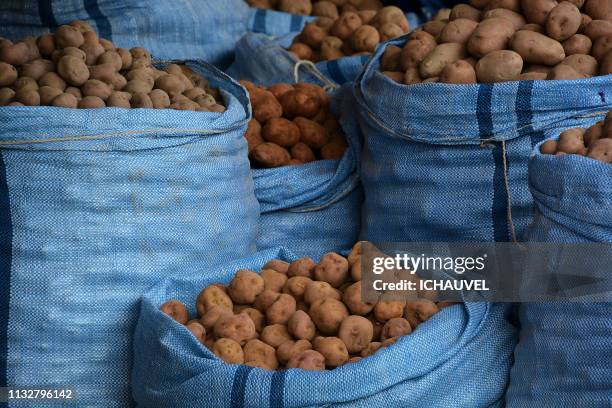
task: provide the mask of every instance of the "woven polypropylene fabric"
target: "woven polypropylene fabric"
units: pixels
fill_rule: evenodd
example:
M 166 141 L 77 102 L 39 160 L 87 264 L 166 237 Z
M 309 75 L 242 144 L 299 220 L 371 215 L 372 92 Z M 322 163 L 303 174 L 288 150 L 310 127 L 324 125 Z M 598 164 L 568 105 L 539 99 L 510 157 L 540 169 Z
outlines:
M 266 261 L 275 257 L 287 260 L 295 259 L 295 255 L 283 250 L 272 249 L 245 259 L 208 269 L 198 277 L 170 279 L 151 290 L 143 297 L 140 315 L 135 334 L 135 362 L 133 372 L 133 394 L 138 405 L 144 407 L 249 407 L 264 408 L 322 406 L 416 408 L 428 407 L 479 408 L 499 404 L 505 390 L 515 342 L 515 328 L 506 321 L 507 306 L 484 303 L 472 303 L 446 308 L 391 347 L 357 363 L 346 365 L 331 371 L 315 372 L 294 369 L 272 372 L 245 366 L 224 364 L 202 345 L 183 327 L 159 311 L 159 306 L 168 299 L 175 298 L 184 302 L 194 315 L 195 299 L 202 288 L 213 282 L 228 282 L 239 268 L 259 270 Z
M 289 166 L 273 169 L 263 169 L 253 170 L 255 193 L 261 207 L 260 229 L 257 241 L 258 250 L 282 246 L 298 256 L 309 256 L 317 260 L 326 252 L 348 250 L 357 242 L 360 229 L 360 218 L 363 193 L 357 174 L 360 140 L 353 132 L 344 132 L 353 137 L 347 138 L 348 147 L 343 157 L 339 160 L 321 160 L 298 166 Z M 341 110 L 339 104 L 346 99 L 341 95 L 349 89 L 345 87 L 330 94 L 331 112 L 339 118 Z
M 254 8 L 250 8 L 249 13 L 249 20 L 248 27 L 249 31 L 271 35 L 283 35 L 288 33 L 301 31 L 306 23 L 315 19 L 315 17 L 298 15 L 281 12 L 273 10 L 267 10 Z
M 519 309 L 521 328 L 520 340 L 515 351 L 515 363 L 512 369 L 511 380 L 506 400 L 509 408 L 563 407 L 608 408 L 612 402 L 612 303 L 591 303 L 584 301 L 522 304 Z M 527 233 L 527 240 L 535 242 L 577 243 L 582 242 L 612 242 L 612 166 L 577 155 L 556 156 L 542 155 L 536 150 L 529 163 L 530 185 L 537 208 L 535 218 Z
M 594 124 L 595 115 L 612 107 L 612 76 L 597 77 L 575 81 L 526 81 L 495 84 L 454 85 L 435 83 L 406 86 L 397 84 L 379 71 L 381 57 L 385 47 L 380 47 L 355 82 L 354 97 L 364 138 L 361 176 L 366 198 L 363 208 L 362 239 L 374 241 L 511 241 L 513 224 L 519 241 L 532 217 L 533 202 L 528 189 L 527 169 L 529 156 L 535 144 L 567 127 Z M 406 37 L 390 42 L 401 47 Z
M 254 191 L 243 133 L 251 114 L 246 91 L 230 78 L 208 65 L 187 63 L 194 70 L 210 78 L 213 86 L 221 86 L 228 107 L 225 113 L 115 108 L 83 110 L 48 107 L 0 107 L 0 274 L 4 296 L 0 297 L 0 369 L 0 386 L 75 388 L 79 407 L 130 407 L 129 374 L 131 359 L 131 336 L 137 315 L 137 300 L 146 290 L 170 274 L 192 274 L 201 265 L 241 257 L 254 252 L 259 210 Z M 59 402 L 45 406 L 64 406 Z
M 5 0 L 0 3 L 0 36 L 15 40 L 31 35 L 37 35 L 54 30 L 60 25 L 79 19 L 89 22 L 97 31 L 101 38 L 111 39 L 117 46 L 126 47 L 142 46 L 150 50 L 157 59 L 204 59 L 212 63 L 225 67 L 231 62 L 234 47 L 239 38 L 246 33 L 249 19 L 249 8 L 243 0 L 175 0 L 171 1 L 155 0 Z

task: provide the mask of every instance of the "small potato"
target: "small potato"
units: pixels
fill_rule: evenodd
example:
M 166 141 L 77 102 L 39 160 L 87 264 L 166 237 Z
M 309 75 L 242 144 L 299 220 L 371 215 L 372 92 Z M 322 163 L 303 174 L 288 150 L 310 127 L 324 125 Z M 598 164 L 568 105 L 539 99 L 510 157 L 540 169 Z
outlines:
M 337 6 L 333 2 L 329 1 L 318 1 L 312 5 L 312 15 L 317 16 L 328 17 L 333 19 L 337 19 L 339 15 Z
M 458 4 L 452 8 L 450 13 L 449 20 L 452 21 L 462 18 L 465 19 L 469 19 L 478 22 L 481 20 L 481 15 L 482 15 L 481 11 L 467 4 Z
M 612 35 L 606 35 L 608 36 L 603 36 L 594 41 L 591 53 L 592 56 L 599 61 L 603 59 L 612 49 Z
M 290 317 L 287 324 L 289 333 L 296 339 L 312 340 L 314 338 L 316 331 L 315 325 L 312 320 L 310 316 L 305 312 L 300 310 L 296 310 Z
M 280 0 L 278 7 L 280 11 L 283 11 L 288 13 L 293 14 L 308 16 L 312 14 L 313 6 L 310 0 Z
M 407 302 L 399 301 L 379 301 L 374 308 L 374 315 L 377 320 L 381 322 L 385 322 L 393 318 L 402 317 L 403 315 L 405 304 Z
M 379 342 L 371 342 L 368 346 L 361 351 L 360 355 L 363 359 L 372 355 L 381 348 L 381 343 Z
M 243 345 L 248 341 L 256 337 L 257 333 L 255 329 L 255 324 L 247 314 L 239 314 L 235 315 L 223 315 L 219 317 L 213 328 L 214 333 L 217 338 L 229 338 L 237 342 L 241 345 Z
M 321 148 L 320 155 L 322 160 L 338 160 L 343 157 L 347 147 L 346 142 L 342 139 L 335 139 L 330 141 Z
M 108 63 L 114 66 L 116 71 L 120 71 L 123 66 L 123 60 L 121 56 L 115 51 L 106 51 L 97 58 L 97 64 L 103 64 Z
M 612 139 L 607 138 L 605 139 L 600 139 L 592 143 L 588 150 L 587 157 L 600 161 L 604 163 L 612 163 Z
M 265 290 L 271 290 L 277 292 L 281 292 L 287 281 L 288 280 L 287 275 L 280 273 L 270 269 L 263 269 L 260 274 L 263 279 L 264 283 Z
M 408 320 L 400 317 L 396 317 L 391 319 L 387 321 L 383 327 L 380 337 L 381 341 L 385 342 L 384 341 L 391 338 L 407 335 L 411 333 L 412 329 L 411 325 Z
M 260 340 L 256 339 L 253 339 L 246 343 L 243 349 L 244 353 L 244 359 L 245 363 L 254 362 L 260 363 L 269 370 L 275 370 L 279 367 L 279 362 L 276 356 L 276 351 L 274 348 Z
M 483 20 L 474 31 L 467 44 L 467 49 L 471 55 L 481 58 L 493 51 L 503 50 L 507 48 L 508 42 L 515 32 L 515 30 L 513 22 L 505 18 L 496 17 Z
M 325 357 L 325 363 L 326 367 L 335 368 L 347 362 L 349 358 L 349 353 L 343 341 L 337 337 L 327 337 L 318 339 L 313 344 L 315 350 Z
M 431 35 L 435 38 L 438 39 L 447 22 L 443 21 L 429 21 L 422 26 L 422 32 L 425 32 Z
M 260 339 L 267 344 L 275 348 L 277 348 L 282 344 L 287 341 L 291 341 L 292 340 L 291 336 L 287 330 L 287 326 L 280 324 L 274 324 L 265 327 L 261 334 Z
M 40 96 L 37 90 L 30 89 L 24 88 L 25 89 L 20 89 L 16 91 L 13 100 L 21 103 L 25 106 L 40 106 Z
M 557 141 L 555 140 L 547 140 L 547 141 L 543 143 L 540 147 L 540 151 L 542 154 L 546 154 L 553 155 L 557 152 Z
M 325 369 L 325 357 L 320 353 L 314 350 L 306 350 L 295 355 L 291 358 L 287 364 L 287 368 L 298 368 L 308 370 L 321 371 Z
M 349 316 L 342 321 L 338 332 L 338 336 L 344 343 L 349 353 L 353 354 L 355 353 L 359 353 L 367 347 L 371 343 L 373 336 L 373 325 L 367 318 L 360 316 Z
M 595 20 L 605 20 L 612 21 L 612 6 L 608 0 L 587 0 L 584 7 L 585 12 L 591 17 Z
M 280 345 L 276 351 L 276 357 L 280 363 L 286 365 L 292 357 L 299 354 L 304 351 L 308 350 L 312 350 L 312 344 L 307 340 L 299 340 L 295 341 L 288 341 Z
M 304 143 L 300 142 L 292 146 L 290 151 L 292 158 L 299 160 L 302 163 L 308 163 L 316 160 L 315 155 L 310 147 Z
M 380 38 L 380 42 L 382 42 L 402 36 L 404 32 L 400 26 L 394 23 L 385 23 L 379 28 Z
M 352 284 L 344 291 L 342 299 L 345 304 L 353 315 L 357 315 L 364 316 L 372 311 L 376 303 L 370 302 L 363 302 L 361 295 L 361 281 Z
M 495 51 L 488 54 L 479 60 L 476 66 L 476 74 L 479 81 L 486 83 L 511 81 L 516 80 L 521 73 L 523 68 L 523 61 L 520 55 L 513 51 L 503 50 L 501 51 Z
M 372 25 L 377 28 L 381 28 L 384 24 L 389 23 L 393 23 L 397 25 L 406 33 L 410 31 L 410 27 L 403 10 L 398 7 L 392 6 L 387 6 L 380 9 L 372 21 Z
M 244 353 L 242 348 L 239 343 L 231 339 L 227 338 L 221 338 L 216 340 L 213 346 L 212 352 L 227 364 L 244 364 Z
M 314 276 L 316 280 L 329 283 L 332 287 L 337 288 L 341 286 L 346 280 L 349 274 L 348 272 L 349 264 L 347 259 L 335 253 L 326 253 L 321 259 L 318 265 L 315 266 L 314 271 Z
M 196 321 L 191 321 L 186 324 L 187 329 L 191 332 L 194 337 L 201 343 L 204 344 L 206 337 L 206 330 L 203 325 Z
M 265 290 L 257 296 L 253 305 L 256 309 L 263 313 L 265 313 L 276 300 L 280 297 L 280 293 L 276 291 L 269 290 Z
M 306 287 L 312 281 L 309 277 L 301 276 L 295 276 L 288 279 L 283 289 L 282 288 L 282 293 L 286 293 L 294 297 L 298 301 L 303 300 Z
M 550 11 L 558 5 L 557 0 L 521 0 L 521 4 L 524 15 L 529 23 L 533 23 L 541 25 L 545 25 L 547 17 Z
M 563 132 L 561 134 L 558 141 L 557 150 L 569 154 L 576 154 L 585 148 L 584 139 L 584 135 L 586 130 L 581 128 L 577 128 L 573 129 L 570 129 Z
M 442 72 L 440 76 L 440 82 L 444 83 L 461 84 L 469 84 L 476 83 L 477 80 L 475 68 L 470 64 L 464 60 L 460 60 L 453 63 L 446 65 Z
M 527 63 L 553 66 L 561 62 L 565 57 L 565 53 L 563 47 L 559 42 L 548 37 L 542 34 L 531 31 L 520 30 L 514 34 L 510 41 L 510 48 L 520 55 L 523 61 Z
M 150 97 L 147 93 L 143 92 L 138 92 L 133 94 L 131 100 L 130 98 L 130 103 L 133 109 L 134 108 L 140 108 L 149 109 L 153 108 L 153 103 Z
M 210 285 L 201 291 L 196 300 L 196 308 L 199 316 L 203 316 L 210 309 L 215 306 L 220 306 L 232 310 L 233 306 L 233 302 L 222 285 L 219 284 Z
M 423 32 L 418 39 L 410 39 L 404 46 L 400 55 L 400 66 L 404 71 L 412 67 L 418 67 L 419 65 L 431 51 L 433 51 L 437 44 L 435 39 L 428 33 Z
M 417 327 L 417 326 L 430 318 L 439 311 L 438 306 L 433 302 L 428 300 L 422 299 L 412 301 L 407 301 L 404 310 L 404 318 L 408 320 L 413 329 Z
M 4 62 L 0 62 L 0 87 L 6 87 L 11 85 L 17 80 L 18 76 L 17 71 L 13 65 Z
M 179 323 L 184 325 L 188 322 L 189 318 L 189 314 L 187 309 L 185 305 L 181 302 L 177 300 L 169 300 L 160 306 L 160 311 L 165 314 L 169 316 Z
M 27 44 L 23 42 L 19 42 L 12 45 L 7 45 L 0 47 L 0 61 L 15 66 L 20 66 L 24 64 L 30 60 L 29 48 Z
M 289 264 L 289 268 L 287 271 L 287 276 L 291 277 L 296 276 L 301 276 L 312 277 L 314 272 L 314 268 L 318 265 L 311 258 L 307 257 L 303 257 L 295 260 Z
M 578 72 L 572 67 L 568 65 L 559 64 L 555 67 L 549 71 L 546 80 L 575 80 L 584 78 L 584 75 Z
M 84 43 L 84 39 L 83 35 L 81 31 L 75 27 L 68 25 L 63 25 L 58 28 L 55 34 L 55 40 L 58 48 L 73 47 L 80 47 Z
M 47 86 L 43 86 L 39 88 L 40 100 L 41 105 L 51 105 L 52 102 L 55 98 L 63 93 L 64 92 L 60 89 L 55 88 Z
M 320 299 L 311 304 L 309 313 L 313 321 L 320 332 L 327 335 L 333 335 L 337 333 L 341 323 L 349 314 L 345 305 L 340 301 L 329 297 Z
M 437 46 L 426 56 L 419 66 L 419 70 L 421 78 L 427 78 L 436 77 L 440 75 L 447 64 L 457 61 L 466 57 L 465 50 L 461 44 L 451 43 L 445 43 Z
M 290 154 L 286 149 L 273 143 L 266 142 L 259 145 L 252 150 L 252 160 L 258 165 L 264 168 L 272 168 L 287 165 L 291 159 Z
M 284 118 L 272 118 L 262 127 L 262 137 L 267 141 L 285 147 L 291 147 L 300 141 L 300 129 L 295 123 Z
M 341 300 L 341 295 L 339 291 L 333 288 L 329 283 L 325 282 L 316 281 L 312 281 L 307 284 L 304 293 L 304 300 L 306 304 L 311 305 L 315 303 L 318 300 L 326 298 L 332 298 L 337 300 Z
M 562 43 L 566 56 L 577 54 L 590 54 L 592 46 L 592 42 L 590 38 L 584 35 L 580 34 L 576 34 Z
M 526 24 L 526 20 L 522 15 L 517 12 L 508 9 L 502 8 L 496 8 L 486 11 L 483 15 L 483 20 L 490 18 L 505 18 L 509 20 L 513 23 L 515 30 L 523 29 Z
M 21 67 L 19 76 L 23 76 L 32 78 L 37 81 L 42 77 L 45 73 L 50 72 L 55 70 L 55 65 L 51 60 L 38 59 L 25 64 Z M 0 79 L 2 76 L 2 67 L 1 69 L 3 63 L 0 63 Z
M 251 119 L 248 124 L 248 126 L 245 135 L 248 145 L 248 149 L 249 155 L 253 149 L 264 142 L 264 140 L 261 135 L 261 130 L 262 128 L 260 123 L 255 119 Z
M 58 72 L 65 81 L 71 85 L 76 86 L 81 86 L 90 78 L 90 71 L 83 61 L 76 57 L 69 55 L 67 55 L 60 58 L 57 66 Z
M 464 19 L 457 19 L 449 22 L 444 28 L 440 34 L 439 42 L 443 43 L 451 43 L 466 44 L 478 25 L 477 21 L 462 18 Z
M 373 52 L 376 46 L 380 41 L 380 35 L 378 31 L 375 27 L 368 25 L 361 25 L 352 35 L 351 40 L 353 49 L 357 52 L 363 51 L 368 52 Z
M 280 294 L 276 301 L 266 310 L 266 321 L 270 324 L 287 324 L 290 318 L 296 311 L 296 300 L 291 296 L 287 294 Z
M 548 36 L 557 41 L 564 41 L 577 33 L 580 27 L 582 21 L 582 17 L 579 9 L 575 5 L 568 1 L 562 1 L 549 12 L 546 21 L 546 31 Z
M 286 117 L 291 119 L 298 117 L 310 118 L 316 115 L 321 107 L 321 100 L 312 93 L 301 90 L 295 90 L 286 93 L 281 96 L 279 100 L 282 107 L 282 111 Z
M 55 34 L 46 33 L 39 36 L 36 42 L 40 53 L 43 58 L 50 58 L 52 54 L 56 49 L 55 38 Z
M 394 45 L 390 45 L 386 47 L 386 48 L 381 58 L 381 71 L 401 71 L 400 60 L 400 56 L 403 49 L 399 47 Z
M 293 122 L 297 129 L 299 134 L 299 141 L 300 141 L 313 149 L 319 149 L 325 145 L 328 141 L 327 132 L 323 126 L 309 119 L 302 117 L 296 117 Z
M 603 36 L 612 35 L 612 21 L 598 20 L 592 20 L 585 28 L 583 34 L 589 37 L 593 41 L 594 41 Z
M 595 76 L 598 74 L 599 68 L 597 61 L 595 58 L 589 55 L 580 54 L 576 54 L 566 57 L 560 64 L 572 66 L 577 72 L 587 76 Z
M 355 12 L 347 11 L 349 12 L 343 12 L 337 20 L 336 19 L 331 28 L 330 33 L 334 36 L 339 38 L 345 41 L 349 39 L 353 34 L 362 24 L 362 22 L 358 14 Z
M 155 86 L 156 88 L 164 90 L 168 95 L 172 96 L 176 95 L 181 94 L 185 91 L 185 85 L 181 78 L 175 75 L 171 74 L 167 74 L 160 77 L 155 81 Z
M 232 316 L 233 314 L 232 310 L 224 306 L 213 306 L 206 311 L 200 318 L 200 323 L 208 330 L 212 333 L 214 326 L 221 316 Z
M 303 60 L 312 60 L 313 58 L 313 52 L 311 47 L 305 44 L 296 42 L 297 43 L 293 43 L 289 48 L 289 51 L 293 53 L 298 59 Z
M 63 94 L 57 96 L 52 102 L 52 106 L 58 107 L 69 108 L 77 108 L 78 104 L 78 100 L 77 99 L 73 94 L 67 93 L 61 93 Z
M 235 275 L 228 287 L 227 291 L 232 300 L 236 304 L 252 304 L 258 295 L 264 291 L 264 280 L 258 273 L 244 269 L 240 269 Z
M 154 108 L 159 109 L 167 109 L 171 103 L 169 95 L 164 91 L 160 89 L 153 89 L 149 94 Z
M 250 92 L 253 109 L 253 117 L 258 120 L 261 124 L 265 124 L 269 120 L 273 118 L 280 118 L 283 114 L 283 107 L 270 91 L 259 89 L 253 92 Z M 288 94 L 292 93 L 294 92 L 288 92 L 282 96 L 283 98 Z
M 85 96 L 79 101 L 78 106 L 78 108 L 85 109 L 95 109 L 107 107 L 104 101 L 100 98 L 96 96 Z
M 95 79 L 92 79 L 85 82 L 81 89 L 84 96 L 95 96 L 99 98 L 105 102 L 111 94 L 112 90 L 110 86 L 103 82 Z

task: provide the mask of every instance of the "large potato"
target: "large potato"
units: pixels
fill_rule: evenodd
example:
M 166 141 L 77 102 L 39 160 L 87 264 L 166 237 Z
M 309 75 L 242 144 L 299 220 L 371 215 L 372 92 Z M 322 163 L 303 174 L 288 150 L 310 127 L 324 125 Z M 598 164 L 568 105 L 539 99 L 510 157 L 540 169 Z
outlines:
M 453 43 L 445 43 L 437 46 L 426 56 L 419 66 L 419 70 L 421 78 L 430 78 L 439 76 L 446 65 L 466 57 L 465 50 L 461 44 Z
M 347 362 L 349 358 L 349 353 L 344 342 L 339 337 L 327 337 L 316 339 L 313 345 L 315 350 L 325 357 L 325 364 L 327 367 L 334 368 L 339 366 Z
M 541 64 L 551 66 L 558 65 L 565 57 L 565 52 L 561 43 L 542 34 L 532 31 L 520 30 L 514 34 L 510 41 L 510 48 L 519 54 L 524 62 L 534 64 Z
M 337 333 L 341 323 L 349 315 L 347 308 L 341 301 L 331 298 L 325 298 L 315 301 L 310 308 L 310 313 L 311 318 L 321 333 L 328 335 L 333 335 Z
M 219 284 L 215 284 L 209 286 L 201 291 L 196 300 L 196 306 L 199 316 L 203 316 L 210 309 L 215 306 L 220 306 L 232 310 L 233 306 L 233 303 L 231 299 L 228 295 L 225 288 Z
M 440 34 L 439 42 L 443 43 L 454 43 L 465 44 L 469 39 L 478 25 L 476 21 L 468 19 L 455 19 L 457 20 L 450 21 L 444 28 Z
M 558 4 L 556 0 L 521 0 L 521 4 L 523 12 L 526 18 L 529 23 L 535 23 L 540 25 L 544 25 L 546 21 L 548 15 L 551 10 Z
M 236 315 L 223 315 L 219 317 L 213 328 L 215 336 L 218 338 L 228 338 L 233 340 L 242 345 L 257 336 L 254 322 L 251 319 L 247 314 L 238 314 Z
M 279 365 L 276 355 L 276 350 L 271 346 L 257 339 L 252 339 L 246 343 L 243 349 L 244 355 L 244 363 L 255 362 L 259 363 L 269 370 L 276 370 Z
M 352 314 L 357 315 L 363 316 L 369 313 L 374 309 L 375 303 L 371 302 L 363 302 L 361 294 L 362 289 L 361 280 L 350 285 L 344 292 L 342 300 L 346 305 L 349 309 Z
M 513 22 L 505 18 L 494 17 L 481 21 L 478 26 L 474 31 L 467 44 L 467 50 L 474 56 L 480 58 L 491 52 L 506 49 L 509 41 L 515 31 Z
M 313 370 L 320 371 L 325 369 L 325 357 L 320 353 L 314 350 L 306 350 L 295 355 L 291 358 L 287 364 L 287 368 L 298 368 L 306 370 Z
M 520 55 L 514 51 L 503 50 L 491 52 L 479 60 L 476 66 L 476 74 L 479 81 L 484 83 L 501 82 L 517 80 L 518 76 L 521 74 L 523 66 L 523 61 Z
M 347 279 L 349 275 L 349 264 L 347 259 L 336 253 L 331 252 L 324 255 L 314 270 L 314 276 L 316 280 L 329 283 L 332 287 L 337 288 L 341 286 Z
M 569 38 L 578 32 L 582 21 L 582 17 L 579 9 L 575 5 L 568 1 L 563 1 L 551 10 L 547 17 L 546 24 L 546 31 L 548 36 L 558 41 L 563 41 Z
M 370 343 L 373 337 L 373 325 L 367 318 L 360 316 L 349 316 L 343 320 L 339 328 L 338 336 L 344 343 L 349 353 L 353 354 L 358 353 L 365 349 Z
M 314 338 L 316 330 L 315 326 L 310 316 L 305 312 L 300 310 L 296 310 L 291 316 L 287 324 L 289 333 L 296 339 L 312 340 Z
M 240 345 L 235 341 L 231 339 L 226 338 L 222 338 L 215 341 L 212 349 L 213 353 L 225 362 L 229 364 L 244 364 L 244 355 L 243 350 Z
M 252 304 L 260 293 L 264 291 L 264 280 L 260 275 L 253 271 L 242 269 L 237 272 L 229 285 L 227 290 L 234 303 L 239 304 Z

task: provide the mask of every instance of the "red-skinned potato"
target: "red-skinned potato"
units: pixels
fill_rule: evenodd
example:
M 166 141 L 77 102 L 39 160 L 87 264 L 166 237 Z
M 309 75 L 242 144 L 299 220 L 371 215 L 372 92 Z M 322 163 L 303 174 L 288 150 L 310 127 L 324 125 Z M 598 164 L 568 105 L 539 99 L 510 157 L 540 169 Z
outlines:
M 306 350 L 295 355 L 291 358 L 287 364 L 287 368 L 298 368 L 306 370 L 321 371 L 325 369 L 325 357 L 320 353 L 314 350 Z
M 359 353 L 369 345 L 373 337 L 373 325 L 367 318 L 360 316 L 349 316 L 343 320 L 339 328 L 338 336 L 344 343 L 349 353 L 354 354 Z
M 165 314 L 169 316 L 179 323 L 182 324 L 186 324 L 189 319 L 189 314 L 185 305 L 181 302 L 177 300 L 169 300 L 160 306 L 160 311 Z

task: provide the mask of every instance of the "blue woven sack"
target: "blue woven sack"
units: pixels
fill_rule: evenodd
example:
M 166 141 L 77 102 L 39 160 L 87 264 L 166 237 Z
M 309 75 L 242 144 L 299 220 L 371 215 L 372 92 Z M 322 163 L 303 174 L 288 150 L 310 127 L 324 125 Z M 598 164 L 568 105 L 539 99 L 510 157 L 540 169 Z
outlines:
M 271 169 L 253 169 L 256 196 L 261 206 L 260 228 L 257 243 L 258 250 L 282 246 L 299 256 L 309 256 L 316 260 L 329 251 L 340 251 L 349 249 L 357 242 L 360 228 L 361 206 L 363 199 L 363 193 L 358 177 L 357 165 L 360 139 L 353 137 L 347 140 L 349 146 L 341 160 L 321 160 L 297 166 L 288 166 Z M 341 96 L 346 89 L 335 91 L 330 95 L 332 112 L 339 118 L 341 110 L 338 104 L 347 99 Z M 355 132 L 345 131 L 350 136 Z
M 78 0 L 71 1 L 47 0 L 3 0 L 0 4 L 0 36 L 15 40 L 31 35 L 35 36 L 54 30 L 60 25 L 68 23 L 76 19 L 87 21 L 96 29 L 100 37 L 111 40 L 118 46 L 128 48 L 138 46 L 146 47 L 157 59 L 203 59 L 223 67 L 228 66 L 231 62 L 236 42 L 246 33 L 249 16 L 249 8 L 243 0 L 175 0 L 171 1 L 157 0 Z
M 0 107 L 0 352 L 0 386 L 74 388 L 79 407 L 125 407 L 130 405 L 129 374 L 131 359 L 131 336 L 137 315 L 137 300 L 147 289 L 170 274 L 192 274 L 198 266 L 253 253 L 259 216 L 243 133 L 250 118 L 250 107 L 245 89 L 208 64 L 188 63 L 189 68 L 209 78 L 212 85 L 221 87 L 228 108 L 225 113 L 143 109 L 70 109 L 51 107 Z M 44 406 L 64 406 L 59 402 Z
M 272 372 L 247 366 L 224 364 L 194 338 L 188 330 L 158 310 L 160 305 L 169 299 L 177 299 L 189 306 L 191 315 L 195 314 L 195 299 L 202 288 L 213 282 L 228 282 L 239 268 L 258 270 L 271 258 L 293 260 L 296 256 L 284 250 L 271 249 L 245 259 L 206 269 L 199 277 L 169 279 L 146 293 L 142 300 L 140 315 L 135 334 L 135 358 L 132 376 L 134 397 L 139 407 L 171 407 L 175 408 L 200 407 L 251 407 L 255 408 L 278 407 L 361 407 L 420 408 L 425 407 L 472 408 L 500 406 L 506 386 L 515 340 L 515 329 L 506 320 L 507 307 L 485 303 L 472 303 L 446 308 L 418 327 L 411 335 L 402 338 L 395 344 L 357 363 L 346 365 L 331 371 L 316 372 L 293 369 Z
M 490 84 L 456 85 L 437 83 L 406 85 L 397 84 L 379 71 L 380 59 L 386 47 L 380 46 L 355 83 L 353 94 L 364 139 L 361 176 L 366 198 L 363 208 L 362 239 L 378 242 L 391 241 L 508 241 L 520 238 L 531 219 L 533 202 L 528 189 L 527 164 L 532 149 L 539 141 L 563 128 L 591 123 L 593 113 L 612 107 L 612 76 L 597 77 L 574 81 L 527 81 Z M 406 42 L 406 36 L 389 43 L 400 46 Z
M 519 309 L 521 328 L 520 340 L 515 351 L 515 363 L 512 369 L 511 380 L 507 396 L 508 408 L 555 407 L 606 408 L 612 404 L 612 303 L 591 303 L 583 301 L 522 304 Z M 529 164 L 530 187 L 537 208 L 534 221 L 527 231 L 527 241 L 539 242 L 570 243 L 593 242 L 612 243 L 612 165 L 575 155 L 555 156 L 543 155 L 536 150 Z

